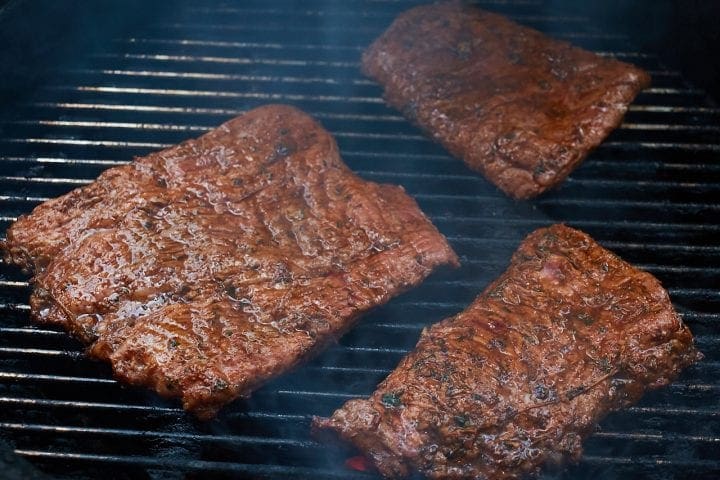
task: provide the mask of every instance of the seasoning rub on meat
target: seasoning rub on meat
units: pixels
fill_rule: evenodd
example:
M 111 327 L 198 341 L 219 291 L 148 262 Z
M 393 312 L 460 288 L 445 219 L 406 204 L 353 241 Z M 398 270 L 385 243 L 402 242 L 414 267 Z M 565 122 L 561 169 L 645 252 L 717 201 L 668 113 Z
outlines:
M 693 345 L 692 335 L 673 309 L 666 291 L 652 275 L 634 268 L 579 231 L 559 224 L 535 231 L 525 239 L 512 258 L 510 267 L 464 311 L 425 330 L 415 348 L 368 399 L 350 400 L 329 418 L 316 418 L 313 425 L 319 435 L 337 436 L 357 447 L 387 477 L 407 477 L 416 471 L 430 478 L 516 479 L 539 470 L 542 465 L 580 458 L 581 442 L 607 413 L 636 402 L 645 391 L 667 385 L 685 367 L 702 358 Z
M 11 226 L 4 244 L 5 260 L 34 271 L 34 291 L 30 301 L 33 318 L 41 322 L 60 325 L 87 344 L 90 356 L 111 362 L 116 377 L 132 384 L 149 386 L 165 397 L 181 397 L 184 407 L 202 418 L 211 418 L 220 406 L 236 398 L 247 396 L 260 384 L 284 372 L 349 329 L 360 314 L 422 281 L 437 265 L 457 263 L 457 258 L 444 238 L 400 187 L 367 182 L 356 176 L 343 164 L 332 136 L 308 116 L 291 107 L 276 105 L 258 108 L 232 120 L 201 137 L 105 171 L 94 183 L 42 204 Z
M 520 199 L 531 198 L 562 182 L 572 170 L 620 124 L 630 101 L 651 82 L 649 75 L 637 67 L 609 58 L 604 58 L 515 23 L 504 17 L 456 2 L 446 2 L 413 8 L 403 13 L 363 54 L 362 70 L 383 85 L 386 101 L 423 129 L 455 156 L 460 158 L 510 196 Z

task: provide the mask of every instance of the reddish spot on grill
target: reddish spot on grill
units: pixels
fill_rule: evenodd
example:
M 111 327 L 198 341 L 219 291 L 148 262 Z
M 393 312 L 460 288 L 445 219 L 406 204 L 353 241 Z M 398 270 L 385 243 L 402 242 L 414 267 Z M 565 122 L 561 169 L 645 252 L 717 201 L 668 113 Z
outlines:
M 363 472 L 367 472 L 373 470 L 372 464 L 370 462 L 365 456 L 355 456 L 348 458 L 345 462 L 345 466 L 350 469 L 357 471 Z

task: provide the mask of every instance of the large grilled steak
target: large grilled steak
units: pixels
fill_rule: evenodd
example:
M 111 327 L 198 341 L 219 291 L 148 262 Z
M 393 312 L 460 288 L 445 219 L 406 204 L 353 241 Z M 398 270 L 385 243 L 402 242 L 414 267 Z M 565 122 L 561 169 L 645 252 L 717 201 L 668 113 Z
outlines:
M 447 149 L 512 197 L 522 199 L 533 197 L 558 184 L 620 123 L 628 105 L 641 89 L 649 85 L 650 79 L 646 73 L 631 65 L 599 56 L 515 23 L 501 16 L 454 2 L 415 7 L 402 14 L 364 53 L 362 65 L 364 72 L 384 86 L 386 102 L 401 111 Z
M 385 477 L 405 477 L 417 471 L 431 478 L 515 479 L 537 471 L 543 463 L 580 458 L 582 441 L 608 412 L 636 402 L 646 390 L 667 385 L 682 369 L 700 358 L 689 330 L 674 311 L 666 291 L 653 276 L 635 268 L 603 248 L 585 234 L 559 224 L 533 232 L 515 252 L 510 267 L 464 311 L 425 330 L 417 346 L 367 400 L 351 400 L 327 419 L 314 419 L 319 434 L 336 435 L 360 449 Z
M 308 116 L 290 106 L 262 106 L 204 135 L 104 172 L 94 183 L 42 204 L 10 227 L 4 247 L 6 260 L 33 271 L 32 316 L 40 322 L 58 324 L 89 345 L 90 356 L 110 362 L 117 377 L 132 384 L 149 386 L 165 397 L 180 397 L 185 408 L 206 419 L 225 403 L 247 395 L 265 381 L 284 372 L 349 329 L 360 314 L 422 281 L 437 265 L 458 263 L 455 255 L 442 236 L 400 187 L 371 183 L 358 178 L 343 164 L 332 136 Z

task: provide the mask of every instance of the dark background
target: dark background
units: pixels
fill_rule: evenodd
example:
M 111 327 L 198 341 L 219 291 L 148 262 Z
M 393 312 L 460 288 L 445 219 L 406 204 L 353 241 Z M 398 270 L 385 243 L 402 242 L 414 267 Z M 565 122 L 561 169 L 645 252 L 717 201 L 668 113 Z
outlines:
M 617 29 L 627 33 L 644 49 L 655 52 L 670 65 L 678 67 L 687 78 L 710 93 L 716 102 L 720 99 L 720 27 L 718 23 L 720 16 L 720 2 L 713 0 L 663 0 L 641 1 L 603 0 L 588 2 L 567 2 L 575 8 L 583 10 L 592 16 L 601 19 L 601 24 L 614 25 Z
M 48 66 L 74 48 L 88 44 L 122 30 L 128 23 L 151 19 L 173 5 L 167 0 L 144 2 L 137 0 L 67 0 L 60 2 L 49 0 L 0 0 L 0 99 L 7 101 L 29 89 L 29 84 L 40 79 Z M 548 3 L 548 9 L 587 15 L 598 20 L 598 24 L 612 26 L 612 30 L 626 32 L 646 51 L 656 52 L 667 63 L 680 69 L 688 79 L 707 91 L 717 102 L 720 97 L 720 2 L 713 0 L 653 0 L 649 1 L 603 0 L 580 1 L 568 0 L 553 0 Z

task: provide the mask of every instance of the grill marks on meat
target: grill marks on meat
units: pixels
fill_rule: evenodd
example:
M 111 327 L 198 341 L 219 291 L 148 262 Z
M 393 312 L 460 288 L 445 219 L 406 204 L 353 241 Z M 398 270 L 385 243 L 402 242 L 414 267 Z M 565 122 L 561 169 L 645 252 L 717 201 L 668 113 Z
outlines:
M 648 86 L 651 79 L 645 72 L 631 65 L 599 56 L 515 23 L 503 17 L 455 2 L 415 7 L 402 14 L 364 53 L 362 65 L 364 72 L 384 86 L 386 101 L 416 123 L 447 149 L 512 197 L 522 199 L 533 197 L 558 184 L 620 123 L 628 105 L 640 90 Z
M 631 266 L 580 232 L 559 224 L 530 234 L 514 254 L 510 267 L 464 311 L 425 330 L 414 351 L 409 354 L 368 399 L 351 400 L 327 419 L 314 419 L 314 427 L 320 434 L 334 434 L 361 449 L 385 477 L 405 477 L 416 471 L 433 478 L 467 478 L 512 479 L 538 471 L 542 463 L 580 458 L 582 441 L 608 412 L 635 403 L 646 390 L 666 385 L 685 367 L 702 357 L 693 346 L 692 335 L 673 309 L 666 291 L 654 277 Z
M 400 187 L 364 182 L 343 164 L 332 136 L 302 112 L 286 106 L 265 106 L 234 119 L 203 136 L 103 173 L 94 183 L 38 206 L 29 216 L 22 217 L 9 229 L 4 247 L 7 260 L 35 271 L 32 313 L 36 320 L 60 325 L 88 344 L 91 357 L 110 361 L 117 377 L 133 384 L 145 385 L 168 397 L 181 397 L 185 408 L 204 418 L 212 417 L 221 405 L 239 396 L 246 396 L 261 383 L 287 370 L 349 328 L 358 315 L 422 281 L 437 265 L 458 263 L 447 242 Z

